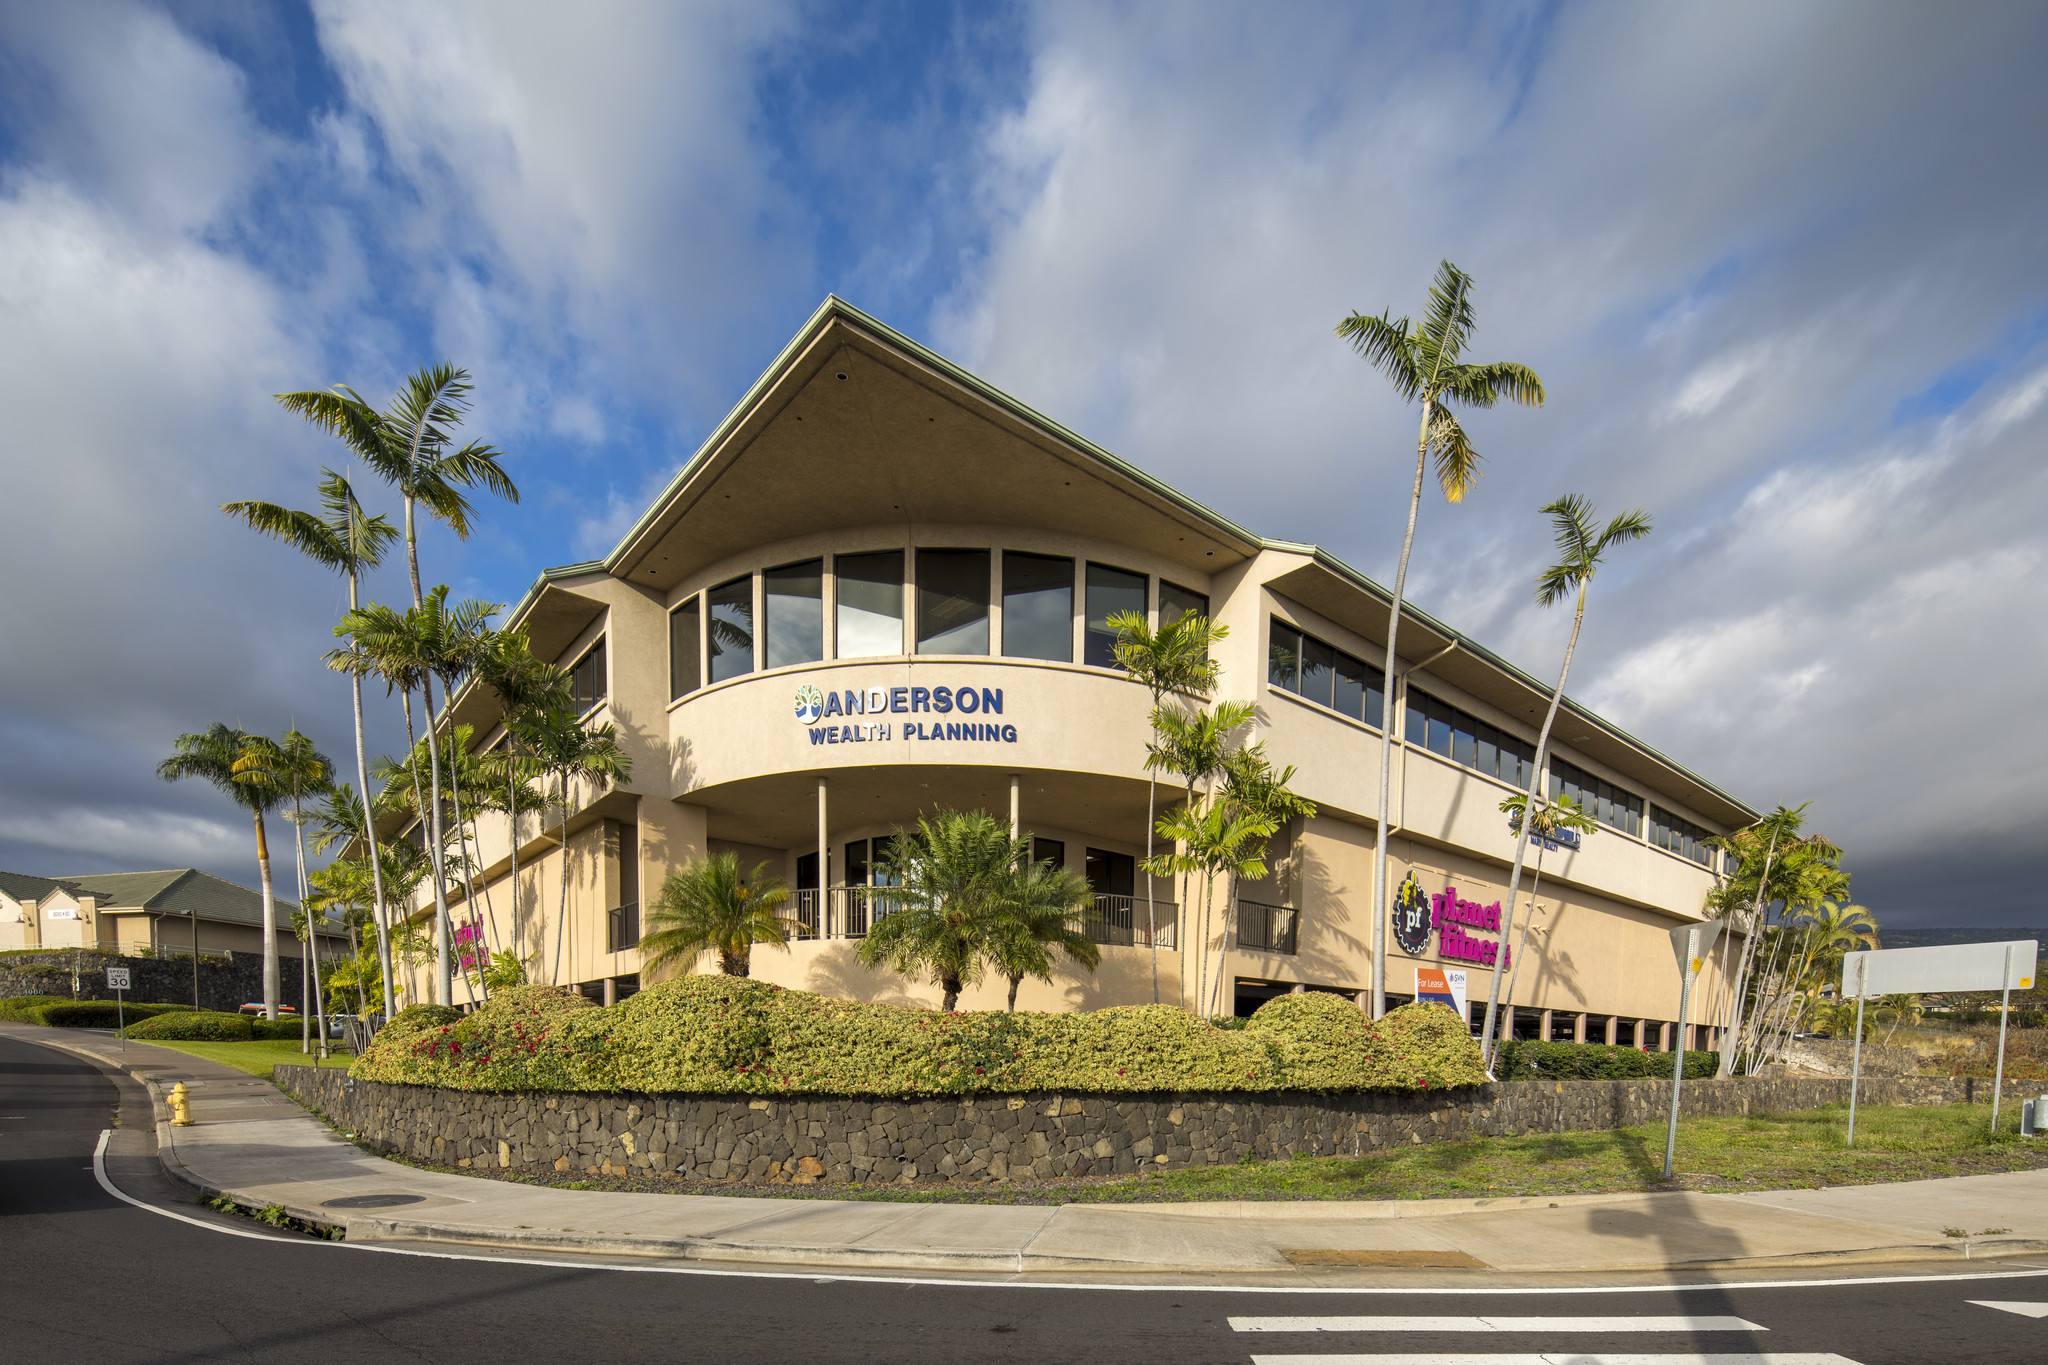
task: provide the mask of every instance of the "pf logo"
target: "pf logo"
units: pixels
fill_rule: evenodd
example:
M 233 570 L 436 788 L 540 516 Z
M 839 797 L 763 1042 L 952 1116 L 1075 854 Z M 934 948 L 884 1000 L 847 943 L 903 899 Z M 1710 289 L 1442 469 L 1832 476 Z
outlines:
M 1427 897 L 1411 871 L 1396 891 L 1391 914 L 1391 927 L 1396 944 L 1409 956 L 1421 956 L 1428 948 L 1431 926 Z
M 821 718 L 824 700 L 822 693 L 813 685 L 805 684 L 795 692 L 794 712 L 797 720 L 803 724 L 809 724 Z

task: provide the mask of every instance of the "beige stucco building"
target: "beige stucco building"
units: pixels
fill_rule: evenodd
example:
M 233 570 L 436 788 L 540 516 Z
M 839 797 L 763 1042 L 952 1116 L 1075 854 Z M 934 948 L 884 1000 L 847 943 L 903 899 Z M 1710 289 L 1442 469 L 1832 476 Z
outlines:
M 876 892 L 876 843 L 936 806 L 975 807 L 1007 815 L 1044 856 L 1086 873 L 1099 893 L 1100 970 L 1024 985 L 1020 1007 L 1067 1009 L 1150 1002 L 1193 1000 L 1200 951 L 1224 1014 L 1296 987 L 1358 994 L 1371 982 L 1373 817 L 1389 594 L 1318 547 L 1266 539 L 1180 494 L 841 302 L 829 299 L 606 559 L 548 571 L 511 613 L 540 655 L 573 670 L 592 717 L 615 724 L 633 765 L 628 783 L 573 794 L 565 915 L 556 816 L 520 820 L 520 914 L 512 915 L 510 829 L 502 816 L 482 822 L 483 890 L 454 912 L 549 978 L 606 998 L 638 986 L 637 907 L 673 868 L 728 849 L 790 881 L 805 928 L 786 951 L 756 950 L 755 976 L 844 998 L 935 1003 L 932 987 L 859 967 L 856 953 Z M 1537 926 L 1517 987 L 1520 1033 L 1661 1045 L 1669 1041 L 1679 985 L 1666 932 L 1696 917 L 1714 876 L 1702 838 L 1756 818 L 1738 801 L 1584 709 L 1567 707 L 1547 780 L 1582 794 L 1604 821 L 1579 850 L 1544 854 Z M 1389 999 L 1413 997 L 1419 968 L 1468 969 L 1475 1014 L 1485 1000 L 1486 908 L 1503 898 L 1514 842 L 1498 803 L 1528 783 L 1544 686 L 1444 624 L 1407 608 L 1395 696 L 1390 892 L 1404 885 L 1423 916 L 1387 939 Z M 1275 872 L 1217 913 L 1205 944 L 1173 883 L 1144 879 L 1149 695 L 1110 664 L 1106 615 L 1203 611 L 1225 626 L 1217 696 L 1256 703 L 1255 734 L 1320 811 L 1275 838 Z M 498 699 L 471 686 L 451 709 L 486 748 L 502 738 Z M 1472 922 L 1437 927 L 1427 906 L 1449 890 Z M 1000 1007 L 1004 982 L 970 991 L 963 1007 Z M 1707 1019 L 1720 981 L 1711 966 L 1692 1018 Z
M 0 871 L 0 950 L 97 949 L 138 956 L 202 953 L 262 953 L 262 894 L 193 868 L 46 878 Z M 297 958 L 302 947 L 291 926 L 297 904 L 277 897 L 274 902 L 280 956 Z M 346 953 L 346 935 L 322 931 L 322 954 Z

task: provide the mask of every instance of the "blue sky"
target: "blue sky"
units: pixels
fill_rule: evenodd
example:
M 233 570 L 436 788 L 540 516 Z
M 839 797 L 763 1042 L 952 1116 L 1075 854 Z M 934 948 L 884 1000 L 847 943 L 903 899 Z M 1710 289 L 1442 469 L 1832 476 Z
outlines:
M 43 874 L 193 863 L 247 881 L 247 835 L 208 794 L 151 777 L 172 736 L 218 718 L 347 746 L 343 695 L 317 662 L 341 589 L 218 516 L 232 497 L 304 502 L 332 448 L 276 411 L 271 392 L 345 381 L 380 401 L 406 370 L 445 356 L 478 377 L 471 434 L 504 447 L 524 499 L 488 510 L 469 544 L 429 534 L 425 571 L 460 594 L 515 601 L 541 567 L 601 555 L 827 292 L 836 292 L 1258 531 L 1323 544 L 1377 576 L 1391 576 L 1413 419 L 1330 334 L 1346 312 L 1414 309 L 1442 256 L 1477 276 L 1481 354 L 1537 367 L 1551 403 L 1473 420 L 1488 475 L 1463 507 L 1426 506 L 1412 583 L 1417 600 L 1540 674 L 1553 668 L 1567 622 L 1530 601 L 1548 534 L 1535 508 L 1566 490 L 1653 513 L 1658 533 L 1601 579 L 1572 690 L 1756 805 L 1812 801 L 1813 824 L 1850 847 L 1858 895 L 1892 923 L 2048 923 L 2036 875 L 2048 805 L 2041 576 L 2048 557 L 2048 214 L 2039 7 L 1858 5 L 657 4 L 81 2 L 0 13 L 0 452 L 12 497 L 0 562 L 16 589 L 0 602 L 0 867 Z

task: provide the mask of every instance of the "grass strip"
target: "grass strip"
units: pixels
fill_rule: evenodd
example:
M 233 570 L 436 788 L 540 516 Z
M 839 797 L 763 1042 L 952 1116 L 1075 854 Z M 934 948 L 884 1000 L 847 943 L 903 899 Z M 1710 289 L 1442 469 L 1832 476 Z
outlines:
M 301 1041 L 292 1039 L 223 1042 L 149 1041 L 147 1046 L 181 1052 L 226 1065 L 266 1080 L 271 1078 L 273 1068 L 281 1064 L 346 1068 L 354 1058 L 345 1053 L 335 1051 L 324 1061 L 316 1062 L 316 1054 L 301 1052 Z

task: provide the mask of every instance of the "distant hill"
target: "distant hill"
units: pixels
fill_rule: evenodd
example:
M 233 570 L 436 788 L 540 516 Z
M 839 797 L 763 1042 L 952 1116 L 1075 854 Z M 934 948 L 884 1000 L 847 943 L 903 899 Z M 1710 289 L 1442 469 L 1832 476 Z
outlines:
M 1881 947 L 1887 949 L 2032 939 L 2048 944 L 2048 927 L 1998 926 L 1994 927 L 1960 927 L 1933 929 L 1880 929 L 1879 936 Z

